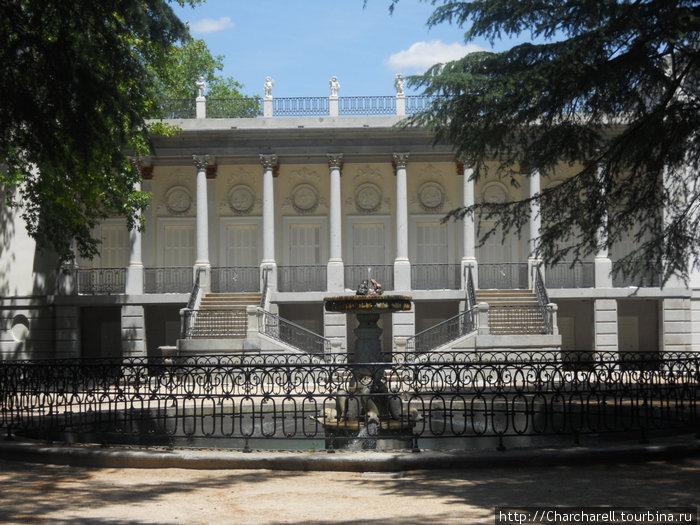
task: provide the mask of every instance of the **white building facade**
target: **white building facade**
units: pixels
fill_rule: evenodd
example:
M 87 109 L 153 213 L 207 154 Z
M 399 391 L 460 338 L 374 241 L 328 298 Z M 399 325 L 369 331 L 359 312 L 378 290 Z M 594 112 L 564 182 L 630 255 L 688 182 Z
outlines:
M 102 241 L 100 256 L 91 261 L 77 259 L 74 265 L 57 270 L 53 256 L 37 250 L 17 215 L 8 219 L 3 235 L 0 355 L 2 359 L 105 356 L 149 356 L 184 339 L 182 310 L 190 300 L 196 277 L 203 294 L 249 294 L 247 307 L 255 306 L 263 291 L 269 312 L 326 338 L 337 352 L 352 347 L 354 335 L 344 315 L 323 312 L 323 297 L 354 292 L 361 280 L 374 277 L 387 292 L 412 296 L 413 310 L 382 317 L 384 347 L 401 350 L 407 339 L 469 308 L 468 287 L 470 273 L 476 291 L 532 289 L 538 267 L 551 303 L 556 304 L 556 325 L 542 345 L 581 350 L 650 351 L 693 350 L 700 343 L 700 278 L 687 284 L 672 280 L 662 288 L 656 275 L 641 284 L 611 278 L 612 263 L 633 246 L 623 243 L 610 253 L 601 253 L 575 265 L 565 262 L 549 267 L 529 256 L 541 226 L 537 212 L 521 234 L 493 235 L 481 246 L 478 233 L 491 226 L 476 219 L 442 222 L 445 212 L 463 205 L 525 198 L 572 175 L 571 167 L 547 176 L 525 176 L 517 189 L 493 177 L 473 182 L 470 167 L 454 161 L 451 145 L 436 145 L 428 131 L 397 125 L 425 101 L 405 95 L 399 81 L 395 97 L 342 97 L 335 91 L 329 97 L 274 99 L 268 86 L 257 117 L 237 118 L 219 102 L 199 97 L 188 118 L 167 119 L 182 130 L 172 138 L 153 137 L 153 156 L 139 159 L 142 175 L 141 189 L 152 194 L 143 232 L 128 231 L 123 218 L 108 218 L 95 233 Z M 259 343 L 236 346 L 225 338 L 213 346 L 198 346 L 201 353 L 262 349 Z M 255 330 L 254 311 L 248 310 L 248 336 Z M 506 348 L 516 341 L 505 339 L 500 346 Z

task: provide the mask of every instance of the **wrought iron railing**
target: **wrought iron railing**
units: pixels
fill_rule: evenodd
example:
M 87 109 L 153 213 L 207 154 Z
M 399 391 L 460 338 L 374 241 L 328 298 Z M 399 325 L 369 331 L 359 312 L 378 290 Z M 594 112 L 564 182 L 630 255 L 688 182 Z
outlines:
M 450 342 L 475 331 L 478 327 L 478 318 L 476 305 L 455 316 L 427 329 L 420 332 L 414 336 L 407 339 L 406 347 L 407 351 L 416 354 L 422 354 L 443 346 Z
M 659 435 L 696 433 L 700 419 L 700 356 L 692 352 L 645 353 L 626 354 L 598 352 L 592 361 L 589 353 L 525 352 L 473 352 L 432 354 L 426 361 L 413 361 L 398 355 L 395 363 L 349 364 L 340 356 L 322 362 L 310 355 L 236 355 L 181 358 L 169 362 L 162 359 L 8 361 L 0 363 L 0 430 L 5 434 L 73 442 L 85 436 L 106 444 L 135 443 L 182 446 L 210 446 L 215 438 L 221 447 L 247 449 L 370 448 L 376 439 L 388 438 L 408 448 L 536 447 L 594 443 L 603 436 L 642 439 Z M 363 407 L 370 401 L 392 407 L 392 415 L 383 415 L 377 434 L 363 439 Z M 380 379 L 381 389 L 352 390 L 352 382 L 364 371 Z M 342 431 L 359 421 L 345 441 Z M 338 413 L 341 398 L 348 410 Z
M 330 112 L 329 107 L 329 101 L 328 97 L 286 97 L 282 98 L 273 98 L 273 116 L 278 117 L 294 117 L 317 116 L 328 116 Z
M 265 310 L 259 309 L 258 314 L 258 321 L 259 331 L 267 336 L 310 354 L 318 355 L 322 355 L 330 353 L 330 340 L 290 321 Z
M 268 309 L 267 308 L 267 304 L 269 291 L 269 276 L 271 271 L 270 267 L 264 267 L 262 270 L 262 286 L 260 302 L 259 307 L 264 310 Z
M 406 114 L 410 115 L 429 109 L 437 97 L 431 97 L 423 95 L 410 95 L 405 97 L 406 109 Z
M 278 284 L 278 291 L 283 292 L 325 291 L 327 287 L 327 265 L 310 265 L 306 266 L 277 266 Z
M 353 96 L 351 97 L 339 97 L 339 116 L 383 115 L 396 115 L 396 96 Z
M 626 276 L 621 273 L 613 274 L 613 287 L 658 287 L 661 281 L 659 272 L 653 269 L 649 269 L 644 275 L 628 275 Z
M 183 312 L 184 316 L 184 339 L 205 338 L 238 338 L 246 336 L 247 328 L 247 314 L 245 308 L 232 308 L 219 310 L 211 309 L 204 309 L 186 310 Z
M 187 306 L 186 308 L 189 310 L 195 309 L 198 305 L 198 301 L 201 297 L 201 288 L 200 284 L 201 274 L 204 270 L 198 267 L 195 272 L 195 276 Z
M 545 334 L 553 334 L 553 325 L 554 321 L 553 308 L 550 302 L 543 278 L 539 266 L 536 266 L 534 270 L 535 275 L 534 286 L 535 291 L 542 314 L 545 327 Z
M 149 268 L 144 268 L 144 293 L 186 293 L 190 291 L 193 285 L 193 269 L 191 265 L 186 267 L 171 267 Z
M 595 286 L 594 267 L 594 262 L 562 262 L 545 266 L 547 288 L 555 288 L 586 288 Z
M 262 102 L 260 98 L 246 98 L 224 99 L 213 99 L 209 98 L 206 102 L 206 114 L 207 118 L 254 118 L 262 115 Z
M 344 279 L 346 288 L 356 289 L 362 281 L 372 278 L 378 281 L 382 286 L 385 291 L 394 289 L 393 278 L 394 265 L 344 265 Z
M 460 264 L 411 264 L 411 283 L 412 289 L 416 290 L 459 289 L 461 285 L 460 278 Z
M 76 269 L 78 293 L 88 295 L 124 293 L 126 288 L 126 268 L 95 268 L 91 269 Z
M 221 293 L 260 292 L 260 269 L 257 265 L 253 267 L 211 267 L 211 286 L 212 292 Z
M 476 301 L 476 294 L 473 279 L 472 267 L 466 267 L 467 275 L 467 307 L 470 308 L 476 306 L 477 302 Z
M 478 266 L 478 277 L 479 289 L 528 289 L 528 263 L 480 263 Z

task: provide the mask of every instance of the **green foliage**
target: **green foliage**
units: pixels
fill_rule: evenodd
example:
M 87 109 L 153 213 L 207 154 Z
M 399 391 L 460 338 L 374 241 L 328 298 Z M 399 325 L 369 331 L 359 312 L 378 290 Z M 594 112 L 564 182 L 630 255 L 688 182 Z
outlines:
M 243 86 L 232 78 L 219 76 L 223 66 L 223 56 L 213 56 L 203 40 L 191 39 L 179 45 L 174 46 L 169 54 L 161 60 L 154 62 L 153 67 L 157 82 L 157 90 L 154 96 L 154 108 L 152 116 L 158 118 L 165 116 L 161 109 L 173 100 L 193 100 L 197 95 L 196 80 L 202 77 L 206 84 L 206 96 L 209 102 L 208 116 L 245 117 L 254 117 L 261 114 L 259 97 L 246 99 L 240 91 Z M 218 108 L 221 115 L 215 114 Z
M 437 98 L 430 108 L 410 119 L 410 124 L 426 126 L 435 131 L 436 140 L 454 144 L 457 156 L 474 167 L 474 178 L 495 174 L 517 185 L 517 172 L 538 170 L 545 178 L 568 165 L 575 174 L 557 187 L 547 187 L 534 199 L 541 204 L 543 228 L 536 253 L 551 262 L 579 259 L 634 235 L 639 247 L 615 267 L 624 274 L 641 276 L 651 269 L 663 269 L 664 279 L 675 273 L 686 277 L 689 263 L 697 266 L 700 255 L 700 189 L 695 178 L 699 167 L 700 8 L 695 0 L 602 1 L 478 0 L 467 2 L 431 1 L 436 7 L 427 24 L 451 23 L 465 29 L 465 42 L 481 36 L 492 42 L 505 36 L 531 39 L 502 53 L 480 52 L 446 64 L 435 65 L 424 74 L 411 77 L 408 83 Z M 507 230 L 525 227 L 530 213 L 530 199 L 495 206 L 482 204 L 450 212 L 456 219 L 472 212 L 497 220 Z M 608 235 L 596 235 L 601 227 Z
M 52 1 L 0 0 L 0 92 L 4 93 L 0 103 L 0 162 L 3 166 L 0 183 L 16 187 L 16 192 L 8 191 L 8 204 L 20 208 L 29 233 L 42 247 L 52 247 L 63 260 L 72 257 L 71 241 L 75 239 L 80 256 L 93 256 L 98 242 L 91 237 L 92 228 L 101 220 L 114 213 L 123 214 L 132 226 L 137 212 L 146 205 L 146 196 L 132 190 L 140 175 L 125 155 L 125 149 L 133 140 L 147 142 L 147 129 L 143 118 L 152 98 L 155 81 L 148 65 L 151 58 L 165 55 L 174 43 L 188 36 L 187 28 L 175 15 L 166 0 L 116 0 L 96 2 L 92 0 Z M 148 49 L 133 44 L 140 41 L 149 42 Z

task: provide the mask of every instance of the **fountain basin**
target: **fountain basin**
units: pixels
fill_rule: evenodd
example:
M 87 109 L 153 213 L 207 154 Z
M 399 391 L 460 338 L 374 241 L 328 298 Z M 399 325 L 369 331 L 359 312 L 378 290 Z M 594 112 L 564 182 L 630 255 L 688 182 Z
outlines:
M 378 314 L 401 311 L 407 311 L 411 309 L 412 299 L 410 296 L 398 295 L 350 295 L 346 296 L 334 296 L 324 298 L 325 307 L 326 311 L 355 314 L 370 313 Z

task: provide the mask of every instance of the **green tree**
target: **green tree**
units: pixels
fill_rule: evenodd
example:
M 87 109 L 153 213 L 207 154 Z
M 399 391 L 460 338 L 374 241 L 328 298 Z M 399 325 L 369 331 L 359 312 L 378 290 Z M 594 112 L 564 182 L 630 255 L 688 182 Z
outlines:
M 98 241 L 91 236 L 94 225 L 115 212 L 126 217 L 131 228 L 139 210 L 145 207 L 147 200 L 143 193 L 132 191 L 140 173 L 129 161 L 126 152 L 147 153 L 149 128 L 144 119 L 151 111 L 162 85 L 154 74 L 169 62 L 169 53 L 176 43 L 188 41 L 189 35 L 186 25 L 177 18 L 166 0 L 41 0 L 0 0 L 0 131 L 0 181 L 5 190 L 5 204 L 19 209 L 30 234 L 41 247 L 52 247 L 62 259 L 71 259 L 73 239 L 80 255 L 88 257 L 96 254 Z M 195 5 L 202 0 L 173 0 L 180 4 Z
M 700 189 L 697 175 L 700 158 L 698 126 L 700 122 L 700 8 L 697 1 L 683 0 L 565 0 L 554 2 L 539 0 L 479 0 L 464 2 L 431 0 L 436 7 L 427 25 L 451 23 L 465 30 L 465 42 L 483 37 L 492 42 L 507 36 L 521 42 L 504 52 L 478 52 L 445 64 L 437 64 L 423 74 L 411 77 L 408 83 L 434 98 L 431 107 L 411 118 L 409 123 L 434 129 L 436 140 L 454 144 L 457 157 L 472 165 L 477 179 L 490 172 L 518 185 L 518 172 L 538 170 L 545 178 L 566 164 L 574 169 L 573 176 L 554 188 L 547 188 L 534 198 L 541 204 L 543 228 L 536 250 L 546 261 L 577 260 L 604 247 L 610 248 L 628 235 L 634 235 L 638 248 L 616 264 L 615 271 L 640 276 L 662 268 L 665 279 L 673 273 L 687 276 L 688 264 L 697 266 L 700 253 Z M 518 230 L 528 223 L 530 199 L 495 206 L 483 204 L 455 210 L 449 215 L 458 218 L 468 213 L 479 213 L 497 221 L 507 230 Z M 599 229 L 607 226 L 607 236 L 596 235 Z
M 154 117 L 164 116 L 162 109 L 172 100 L 182 100 L 192 102 L 196 95 L 195 81 L 202 76 L 206 84 L 206 96 L 209 101 L 208 116 L 215 117 L 253 117 L 262 114 L 259 97 L 247 98 L 241 93 L 242 85 L 231 77 L 221 77 L 224 56 L 212 55 L 203 39 L 191 39 L 173 47 L 167 57 L 154 63 L 154 73 L 157 79 L 158 87 L 155 103 Z

